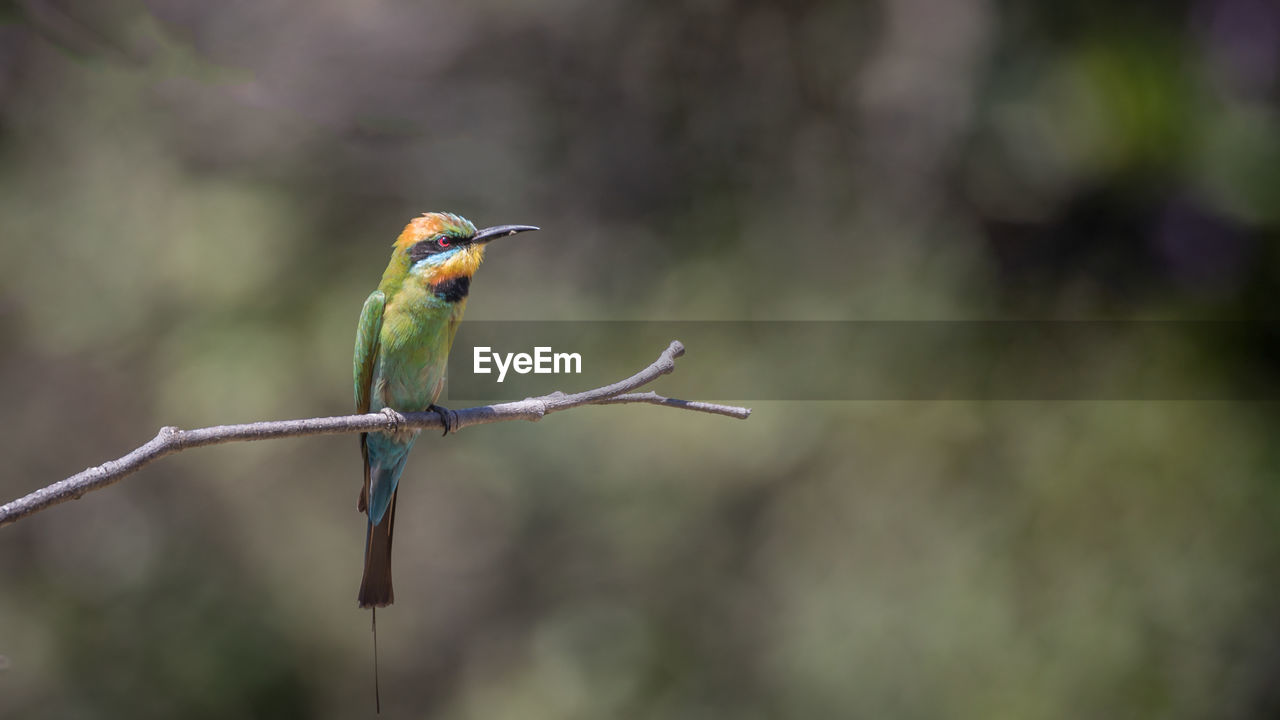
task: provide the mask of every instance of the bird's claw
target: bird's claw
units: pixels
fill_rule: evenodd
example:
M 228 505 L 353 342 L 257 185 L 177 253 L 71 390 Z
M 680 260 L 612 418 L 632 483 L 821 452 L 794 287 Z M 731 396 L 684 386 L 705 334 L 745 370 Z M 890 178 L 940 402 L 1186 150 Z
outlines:
M 388 407 L 384 407 L 380 412 L 387 418 L 388 422 L 387 432 L 394 432 L 399 430 L 404 421 L 404 417 L 399 412 L 392 408 Z
M 456 431 L 458 422 L 456 414 L 450 409 L 434 404 L 428 406 L 428 411 L 432 411 L 436 413 L 440 419 L 444 429 L 442 437 L 446 436 L 451 432 Z

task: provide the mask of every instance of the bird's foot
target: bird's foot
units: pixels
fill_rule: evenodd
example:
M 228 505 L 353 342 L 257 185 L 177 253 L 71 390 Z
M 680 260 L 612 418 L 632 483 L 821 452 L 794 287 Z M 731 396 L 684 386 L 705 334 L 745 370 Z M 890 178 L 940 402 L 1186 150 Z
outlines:
M 458 419 L 455 412 L 444 407 L 433 403 L 426 409 L 436 413 L 439 417 L 444 428 L 442 437 L 446 436 L 451 432 L 456 431 L 458 423 Z
M 384 407 L 380 412 L 386 417 L 388 423 L 386 432 L 395 433 L 399 431 L 403 426 L 405 419 L 403 415 L 394 409 L 389 407 Z

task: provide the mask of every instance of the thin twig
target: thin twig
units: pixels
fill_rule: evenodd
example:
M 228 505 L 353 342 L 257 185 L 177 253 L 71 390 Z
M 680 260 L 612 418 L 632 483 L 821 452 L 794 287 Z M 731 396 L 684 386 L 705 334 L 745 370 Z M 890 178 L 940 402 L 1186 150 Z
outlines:
M 742 419 L 747 419 L 752 411 L 748 408 L 711 403 L 699 401 L 691 401 L 661 396 L 652 391 L 642 393 L 629 393 L 606 398 L 598 401 L 594 404 L 605 405 L 612 404 L 643 403 L 720 415 Z
M 122 457 L 88 469 L 0 506 L 0 527 L 61 503 L 113 484 L 160 458 L 187 449 L 230 442 L 411 428 L 420 429 L 443 428 L 442 420 L 436 412 L 399 413 L 385 408 L 379 413 L 216 426 L 190 430 L 168 427 L 162 428 L 155 438 Z M 680 341 L 673 341 L 652 364 L 629 378 L 607 386 L 575 394 L 557 392 L 523 400 L 449 411 L 451 431 L 477 425 L 512 420 L 536 421 L 548 414 L 586 405 L 644 403 L 746 419 L 751 409 L 661 397 L 654 392 L 638 393 L 631 392 L 674 370 L 674 360 L 685 353 Z

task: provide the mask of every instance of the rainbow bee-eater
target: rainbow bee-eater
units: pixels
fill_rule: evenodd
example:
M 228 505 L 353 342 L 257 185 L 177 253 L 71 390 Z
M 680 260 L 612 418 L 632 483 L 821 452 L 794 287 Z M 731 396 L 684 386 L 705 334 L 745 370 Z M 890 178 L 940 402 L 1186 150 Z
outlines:
M 471 280 L 484 256 L 487 243 L 497 238 L 538 228 L 526 225 L 504 225 L 479 230 L 465 218 L 449 213 L 427 213 L 410 221 L 394 244 L 391 258 L 377 289 L 366 299 L 357 329 L 354 362 L 356 412 L 367 413 L 387 408 L 402 412 L 418 412 L 433 409 L 444 383 L 447 359 L 467 302 Z M 363 577 L 357 599 L 360 607 L 381 607 L 392 603 L 391 551 L 398 483 L 418 430 L 405 430 L 394 432 L 371 432 L 360 435 L 365 474 L 357 508 L 368 515 Z M 442 414 L 447 434 L 449 421 Z

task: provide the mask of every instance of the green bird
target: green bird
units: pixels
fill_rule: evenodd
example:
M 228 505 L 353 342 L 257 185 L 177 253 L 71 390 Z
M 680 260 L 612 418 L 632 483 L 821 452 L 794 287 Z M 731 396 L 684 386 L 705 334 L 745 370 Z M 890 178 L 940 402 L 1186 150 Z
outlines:
M 360 414 L 390 408 L 404 413 L 432 410 L 444 384 L 447 359 L 467 302 L 471 279 L 483 259 L 489 240 L 539 228 L 526 225 L 503 225 L 479 230 L 468 220 L 452 213 L 430 213 L 410 221 L 394 244 L 391 258 L 377 289 L 365 301 L 356 334 L 354 361 L 355 405 Z M 398 483 L 418 430 L 362 433 L 360 440 L 364 466 L 364 480 L 357 508 L 368 515 L 363 575 L 358 596 L 359 607 L 383 607 L 393 603 L 391 553 Z

